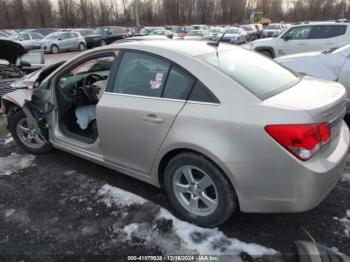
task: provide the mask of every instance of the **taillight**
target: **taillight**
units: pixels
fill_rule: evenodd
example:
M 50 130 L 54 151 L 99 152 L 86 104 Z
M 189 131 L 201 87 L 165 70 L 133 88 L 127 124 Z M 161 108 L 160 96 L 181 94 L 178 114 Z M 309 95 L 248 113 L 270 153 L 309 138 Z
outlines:
M 309 159 L 314 155 L 325 145 L 330 142 L 331 138 L 331 129 L 329 123 L 323 123 L 319 124 L 305 124 L 269 125 L 264 128 L 271 137 L 272 137 L 280 144 L 294 155 L 301 160 L 305 161 Z

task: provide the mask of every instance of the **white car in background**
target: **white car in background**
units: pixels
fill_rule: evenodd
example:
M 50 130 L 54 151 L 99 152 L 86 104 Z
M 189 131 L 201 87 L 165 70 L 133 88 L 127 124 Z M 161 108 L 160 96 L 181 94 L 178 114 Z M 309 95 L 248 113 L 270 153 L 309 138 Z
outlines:
M 269 25 L 264 29 L 262 34 L 264 38 L 265 37 L 275 37 L 279 35 L 283 32 L 285 28 L 283 24 L 279 23 L 274 23 Z
M 209 39 L 209 31 L 207 30 L 192 30 L 183 38 L 186 40 L 200 40 Z
M 218 36 L 222 34 L 224 32 L 224 28 L 220 27 L 213 27 L 209 29 L 209 36 L 211 40 L 217 40 Z
M 9 39 L 16 42 L 20 44 L 27 50 L 35 49 L 38 44 L 44 37 L 42 34 L 34 32 L 27 33 L 25 32 L 26 33 L 21 33 L 15 34 L 10 36 Z
M 231 28 L 227 28 L 224 32 L 224 35 L 222 41 L 223 42 L 228 42 L 232 44 L 238 44 L 245 43 L 248 41 L 248 37 L 247 33 L 244 29 L 235 27 L 229 27 Z M 217 37 L 221 37 L 223 35 L 221 34 Z
M 327 80 L 336 81 L 342 84 L 347 89 L 348 101 L 350 101 L 350 44 L 349 44 L 337 49 L 334 48 L 323 51 L 303 53 L 276 58 L 276 61 L 288 68 L 296 72 L 321 79 Z M 348 113 L 350 107 L 348 102 Z
M 337 48 L 350 43 L 350 23 L 348 22 L 330 21 L 332 22 L 307 22 L 290 27 L 287 31 L 274 38 L 260 39 L 251 43 L 251 49 L 273 58 L 290 54 L 324 50 L 331 48 Z

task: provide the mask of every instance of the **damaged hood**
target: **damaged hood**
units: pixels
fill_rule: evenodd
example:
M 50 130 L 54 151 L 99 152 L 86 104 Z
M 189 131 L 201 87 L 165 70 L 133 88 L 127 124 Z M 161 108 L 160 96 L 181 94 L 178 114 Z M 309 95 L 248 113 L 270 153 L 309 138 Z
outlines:
M 20 44 L 12 41 L 10 40 L 0 39 L 0 59 L 6 60 L 9 61 L 10 64 L 15 64 L 17 59 L 18 58 L 25 54 L 26 52 L 25 48 Z

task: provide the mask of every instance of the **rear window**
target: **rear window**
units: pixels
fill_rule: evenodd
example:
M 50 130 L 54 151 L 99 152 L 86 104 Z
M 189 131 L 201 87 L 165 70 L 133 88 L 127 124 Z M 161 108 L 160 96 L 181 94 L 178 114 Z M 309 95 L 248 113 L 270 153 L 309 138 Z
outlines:
M 345 34 L 347 27 L 346 25 L 322 25 L 318 26 L 313 26 L 309 35 L 309 39 L 323 39 L 335 37 L 340 36 Z
M 218 52 L 218 56 L 215 52 L 200 57 L 206 62 L 215 67 L 232 78 L 259 98 L 263 100 L 275 95 L 295 85 L 300 79 L 298 76 L 287 69 L 281 66 L 272 60 L 263 56 L 247 50 L 234 48 L 234 49 L 222 51 Z

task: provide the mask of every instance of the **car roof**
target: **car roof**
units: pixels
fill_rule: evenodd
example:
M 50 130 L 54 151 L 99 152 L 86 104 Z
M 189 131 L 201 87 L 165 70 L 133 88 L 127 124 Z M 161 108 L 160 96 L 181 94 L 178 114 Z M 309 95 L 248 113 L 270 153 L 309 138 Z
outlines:
M 201 41 L 192 41 L 188 40 L 184 41 L 180 40 L 172 40 L 150 40 L 128 41 L 122 42 L 109 45 L 109 47 L 114 46 L 120 48 L 129 49 L 127 48 L 136 49 L 141 51 L 144 49 L 151 48 L 155 48 L 159 50 L 164 50 L 170 52 L 179 52 L 191 56 L 198 56 L 210 53 L 215 53 L 217 49 L 216 47 L 207 44 L 207 42 Z M 236 48 L 240 48 L 229 44 L 221 43 L 218 48 L 219 51 L 231 49 Z M 102 48 L 108 49 L 108 46 Z

